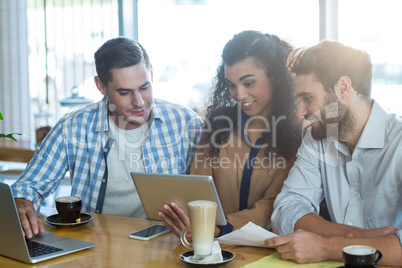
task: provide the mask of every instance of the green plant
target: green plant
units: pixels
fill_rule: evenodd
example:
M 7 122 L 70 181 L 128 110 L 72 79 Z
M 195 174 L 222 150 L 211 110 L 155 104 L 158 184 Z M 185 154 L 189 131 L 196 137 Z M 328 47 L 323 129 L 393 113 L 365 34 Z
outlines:
M 21 133 L 17 133 L 5 134 L 0 133 L 0 138 L 9 139 L 13 139 L 11 140 L 18 141 L 12 136 L 15 135 L 22 135 Z M 0 120 L 3 120 L 4 118 L 2 113 L 0 111 Z

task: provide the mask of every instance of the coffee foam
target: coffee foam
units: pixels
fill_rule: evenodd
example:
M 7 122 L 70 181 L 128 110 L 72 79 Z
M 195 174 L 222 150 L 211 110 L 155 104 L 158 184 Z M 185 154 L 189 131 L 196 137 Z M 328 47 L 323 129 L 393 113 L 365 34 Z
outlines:
M 352 246 L 350 247 L 346 247 L 344 250 L 345 253 L 353 255 L 369 255 L 375 253 L 375 249 L 371 247 L 361 246 Z
M 198 207 L 208 207 L 215 206 L 216 204 L 215 202 L 206 200 L 195 200 L 197 201 L 192 201 L 188 203 L 189 206 Z
M 81 199 L 80 197 L 76 196 L 63 196 L 65 197 L 60 197 L 56 198 L 56 201 L 59 202 L 67 203 L 80 201 Z

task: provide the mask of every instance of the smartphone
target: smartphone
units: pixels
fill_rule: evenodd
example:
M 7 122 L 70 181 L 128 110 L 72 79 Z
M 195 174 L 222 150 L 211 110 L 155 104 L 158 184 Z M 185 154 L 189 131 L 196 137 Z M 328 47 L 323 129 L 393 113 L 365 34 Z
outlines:
M 153 225 L 144 229 L 134 232 L 128 235 L 131 238 L 143 240 L 149 240 L 153 238 L 157 237 L 166 233 L 170 231 L 169 230 L 165 225 L 160 224 L 157 224 Z

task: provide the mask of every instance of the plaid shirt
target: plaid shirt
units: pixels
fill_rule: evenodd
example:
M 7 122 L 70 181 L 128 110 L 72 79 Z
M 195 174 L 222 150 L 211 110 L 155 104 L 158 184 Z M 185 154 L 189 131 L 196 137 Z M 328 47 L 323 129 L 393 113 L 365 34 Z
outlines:
M 41 203 L 45 198 L 54 192 L 67 172 L 69 170 L 72 186 L 71 195 L 81 196 L 83 203 L 83 211 L 95 213 L 102 213 L 103 202 L 105 197 L 106 187 L 108 178 L 107 155 L 114 141 L 109 135 L 107 104 L 107 99 L 103 98 L 100 102 L 92 104 L 67 115 L 58 122 L 39 145 L 34 155 L 21 176 L 12 186 L 13 196 L 23 198 L 32 201 L 38 214 Z M 201 119 L 192 111 L 182 106 L 155 99 L 152 110 L 153 121 L 149 128 L 142 150 L 143 156 L 142 160 L 147 172 L 152 173 L 188 173 L 195 150 L 201 134 Z

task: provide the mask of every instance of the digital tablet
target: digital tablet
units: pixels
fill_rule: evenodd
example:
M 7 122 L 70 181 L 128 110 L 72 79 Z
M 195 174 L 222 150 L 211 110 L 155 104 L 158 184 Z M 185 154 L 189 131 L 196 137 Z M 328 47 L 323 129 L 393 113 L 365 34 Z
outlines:
M 148 219 L 153 220 L 161 220 L 158 211 L 163 209 L 163 205 L 173 201 L 176 203 L 187 212 L 187 203 L 196 200 L 208 200 L 215 201 L 217 205 L 216 225 L 225 225 L 227 224 L 223 210 L 216 190 L 214 182 L 211 176 L 197 175 L 171 174 L 143 173 L 135 172 L 131 172 L 131 176 L 135 185 Z

